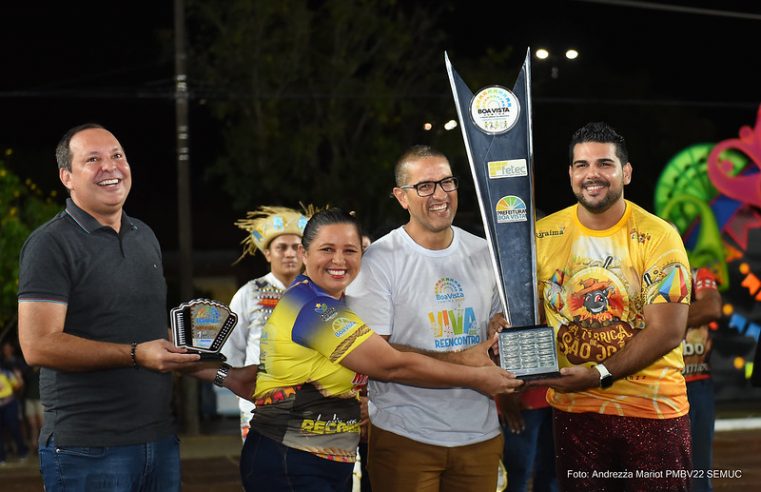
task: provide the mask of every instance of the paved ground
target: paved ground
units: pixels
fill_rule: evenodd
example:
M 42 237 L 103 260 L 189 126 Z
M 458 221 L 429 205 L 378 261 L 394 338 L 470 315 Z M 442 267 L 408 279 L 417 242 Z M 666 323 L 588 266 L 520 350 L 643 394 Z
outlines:
M 186 436 L 181 439 L 183 492 L 240 492 L 240 482 L 238 474 L 238 459 L 240 447 L 240 439 L 237 434 L 237 419 L 225 419 L 206 429 L 214 432 L 198 436 Z M 722 478 L 714 480 L 714 487 L 717 491 L 728 492 L 743 492 L 761 490 L 761 428 L 720 431 L 716 433 L 714 445 L 714 468 L 735 478 Z M 24 464 L 11 462 L 0 470 L 0 489 L 4 492 L 41 492 L 42 488 L 36 458 Z M 743 420 L 734 420 L 741 424 Z

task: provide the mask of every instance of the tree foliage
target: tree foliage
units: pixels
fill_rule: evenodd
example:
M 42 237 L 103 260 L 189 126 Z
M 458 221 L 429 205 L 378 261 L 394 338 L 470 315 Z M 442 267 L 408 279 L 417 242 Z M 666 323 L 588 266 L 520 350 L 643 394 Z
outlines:
M 388 212 L 399 208 L 386 198 L 393 184 L 392 171 L 397 156 L 416 139 L 425 114 L 442 105 L 451 106 L 451 102 L 430 90 L 445 77 L 442 58 L 444 34 L 436 28 L 437 7 L 403 4 L 388 0 L 309 2 L 301 0 L 264 1 L 238 0 L 215 2 L 190 1 L 191 87 L 196 100 L 205 99 L 222 128 L 224 149 L 209 171 L 222 182 L 236 209 L 250 209 L 261 204 L 295 205 L 299 202 L 334 205 L 358 211 L 364 223 L 378 224 Z
M 17 309 L 18 267 L 19 254 L 24 241 L 35 228 L 51 218 L 61 207 L 55 202 L 56 194 L 55 190 L 46 196 L 30 179 L 24 180 L 7 167 L 4 161 L 0 159 L 0 334 L 5 327 L 15 321 Z M 12 151 L 8 150 L 4 153 L 8 157 L 12 155 Z

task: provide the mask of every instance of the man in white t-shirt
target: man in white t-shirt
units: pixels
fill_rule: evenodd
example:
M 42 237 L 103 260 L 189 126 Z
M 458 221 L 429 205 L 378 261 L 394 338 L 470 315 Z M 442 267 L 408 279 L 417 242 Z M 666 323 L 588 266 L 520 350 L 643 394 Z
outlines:
M 427 146 L 415 146 L 403 154 L 396 166 L 393 194 L 410 217 L 408 222 L 370 245 L 364 256 L 360 274 L 347 290 L 347 303 L 371 328 L 398 348 L 470 365 L 492 364 L 487 355 L 468 349 L 482 342 L 487 335 L 488 321 L 500 308 L 495 280 L 485 240 L 452 225 L 458 204 L 457 181 L 445 156 Z M 469 389 L 429 389 L 370 380 L 368 389 L 370 401 L 369 472 L 373 490 L 401 492 L 455 491 L 491 492 L 496 489 L 497 473 L 503 442 L 495 404 L 489 397 Z

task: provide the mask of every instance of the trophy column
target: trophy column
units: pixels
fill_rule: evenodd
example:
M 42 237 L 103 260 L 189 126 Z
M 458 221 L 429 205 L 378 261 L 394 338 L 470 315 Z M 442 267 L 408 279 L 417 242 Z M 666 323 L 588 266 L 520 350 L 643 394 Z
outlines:
M 453 67 L 445 53 L 445 60 L 471 170 L 476 186 L 478 200 L 505 315 L 512 327 L 500 334 L 500 357 L 502 367 L 525 379 L 557 375 L 558 363 L 554 332 L 550 327 L 539 325 L 534 229 L 535 215 L 530 82 L 530 52 L 528 52 L 512 91 L 499 85 L 486 86 L 474 95 Z

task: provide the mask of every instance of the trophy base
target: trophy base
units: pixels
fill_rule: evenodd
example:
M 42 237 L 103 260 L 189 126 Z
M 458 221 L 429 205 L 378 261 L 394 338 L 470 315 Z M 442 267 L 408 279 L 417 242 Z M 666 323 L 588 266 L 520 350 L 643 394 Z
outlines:
M 537 380 L 551 378 L 560 377 L 560 372 L 556 371 L 553 372 L 521 375 L 516 375 L 516 378 L 525 381 Z
M 226 356 L 220 353 L 215 353 L 203 352 L 195 350 L 188 350 L 188 353 L 194 353 L 200 355 L 200 360 L 205 361 L 218 361 L 223 362 L 227 360 Z
M 511 327 L 499 333 L 500 366 L 514 374 L 518 379 L 529 380 L 548 378 L 559 376 L 559 367 L 554 332 L 552 328 L 546 325 Z

